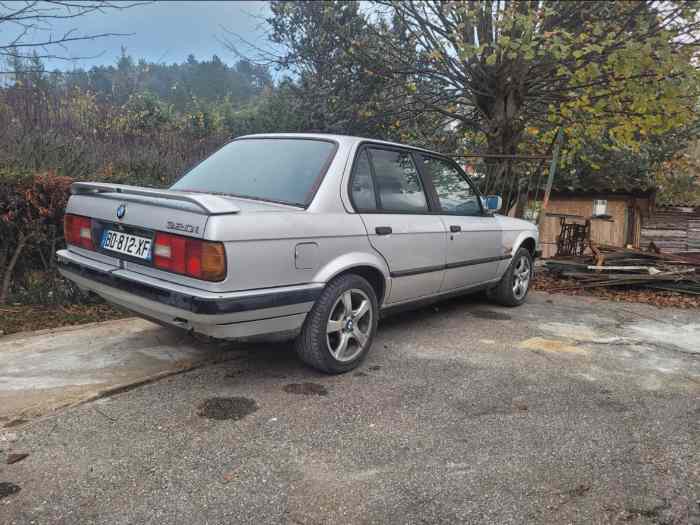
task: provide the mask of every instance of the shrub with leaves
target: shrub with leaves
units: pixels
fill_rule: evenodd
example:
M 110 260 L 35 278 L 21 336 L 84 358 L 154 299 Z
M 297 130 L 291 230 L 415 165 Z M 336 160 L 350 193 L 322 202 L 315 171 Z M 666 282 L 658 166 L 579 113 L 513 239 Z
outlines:
M 4 304 L 9 296 L 11 284 L 24 274 L 28 274 L 32 268 L 42 268 L 45 272 L 54 268 L 53 255 L 57 246 L 63 240 L 62 221 L 72 179 L 48 172 L 17 182 L 5 180 L 0 183 L 0 274 L 2 278 L 0 289 L 0 304 Z

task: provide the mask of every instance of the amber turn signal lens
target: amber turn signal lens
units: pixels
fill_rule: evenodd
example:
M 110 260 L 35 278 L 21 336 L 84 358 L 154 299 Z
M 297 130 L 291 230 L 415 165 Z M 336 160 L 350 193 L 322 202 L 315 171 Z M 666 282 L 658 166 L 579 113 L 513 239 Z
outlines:
M 226 261 L 224 245 L 220 243 L 208 242 L 202 242 L 201 249 L 201 266 L 202 278 L 212 281 L 222 281 L 226 274 Z
M 157 232 L 154 241 L 154 255 L 153 262 L 155 267 L 172 272 L 189 276 L 198 279 L 213 281 L 220 281 L 224 279 L 226 274 L 226 261 L 223 243 L 204 241 L 166 233 Z

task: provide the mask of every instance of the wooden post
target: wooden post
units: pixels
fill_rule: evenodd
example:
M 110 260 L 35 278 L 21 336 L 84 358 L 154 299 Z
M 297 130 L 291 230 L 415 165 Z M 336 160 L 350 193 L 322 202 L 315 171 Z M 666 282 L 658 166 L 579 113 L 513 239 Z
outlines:
M 553 154 L 551 161 L 542 205 L 537 222 L 539 227 L 542 224 L 545 216 L 552 187 L 561 148 L 563 141 L 563 129 L 560 127 L 557 133 Z

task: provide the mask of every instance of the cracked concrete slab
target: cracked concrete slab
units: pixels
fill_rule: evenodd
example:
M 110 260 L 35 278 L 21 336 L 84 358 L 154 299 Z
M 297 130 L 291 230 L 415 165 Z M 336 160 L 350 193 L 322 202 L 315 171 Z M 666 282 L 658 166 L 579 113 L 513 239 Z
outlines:
M 617 336 L 610 336 L 605 334 L 603 329 L 585 324 L 575 323 L 553 322 L 540 324 L 539 328 L 544 331 L 556 336 L 581 342 L 586 342 L 598 344 L 610 344 L 623 342 L 624 338 Z
M 700 354 L 700 323 L 682 323 L 650 321 L 644 321 L 629 325 L 628 330 L 632 333 L 651 341 L 664 345 L 668 345 L 676 347 L 684 352 L 696 354 Z
M 132 318 L 62 329 L 20 334 L 0 338 L 0 421 L 25 420 L 48 413 L 58 408 L 96 397 L 112 389 L 121 388 L 192 367 L 221 355 L 221 350 L 215 345 L 201 343 L 183 333 L 166 329 L 144 320 Z

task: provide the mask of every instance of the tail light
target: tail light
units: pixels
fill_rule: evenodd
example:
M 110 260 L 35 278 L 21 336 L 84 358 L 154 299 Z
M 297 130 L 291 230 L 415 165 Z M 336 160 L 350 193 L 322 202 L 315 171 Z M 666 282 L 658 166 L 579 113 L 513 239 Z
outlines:
M 92 236 L 91 219 L 87 217 L 70 214 L 65 214 L 64 219 L 64 238 L 66 243 L 87 249 L 93 250 L 94 246 Z
M 212 242 L 159 232 L 155 236 L 153 256 L 154 267 L 208 281 L 222 281 L 226 274 L 226 261 L 223 243 Z

